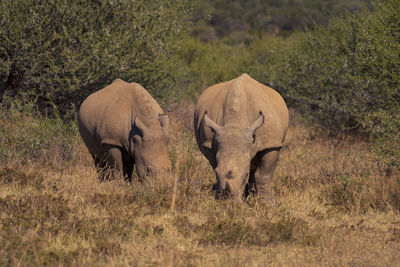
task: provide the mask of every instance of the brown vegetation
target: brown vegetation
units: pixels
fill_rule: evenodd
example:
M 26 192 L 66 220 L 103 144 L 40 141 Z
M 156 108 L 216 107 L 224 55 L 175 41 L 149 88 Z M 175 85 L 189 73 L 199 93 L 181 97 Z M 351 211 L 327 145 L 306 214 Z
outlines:
M 131 184 L 118 180 L 99 183 L 89 154 L 77 135 L 74 157 L 60 162 L 61 146 L 47 155 L 22 163 L 18 158 L 3 160 L 0 168 L 0 265 L 157 265 L 163 263 L 171 265 L 217 266 L 268 265 L 394 265 L 400 262 L 400 177 L 398 172 L 384 168 L 377 160 L 369 144 L 347 137 L 333 139 L 313 135 L 306 126 L 292 116 L 292 124 L 274 176 L 275 190 L 281 202 L 278 207 L 269 209 L 263 206 L 255 199 L 249 199 L 246 204 L 229 201 L 215 201 L 212 189 L 215 180 L 213 171 L 206 160 L 198 150 L 192 132 L 187 126 L 191 114 L 186 110 L 172 113 L 174 134 L 170 144 L 170 154 L 178 184 L 175 197 L 176 201 L 172 211 L 173 181 L 160 181 L 148 180 L 142 183 L 135 181 Z

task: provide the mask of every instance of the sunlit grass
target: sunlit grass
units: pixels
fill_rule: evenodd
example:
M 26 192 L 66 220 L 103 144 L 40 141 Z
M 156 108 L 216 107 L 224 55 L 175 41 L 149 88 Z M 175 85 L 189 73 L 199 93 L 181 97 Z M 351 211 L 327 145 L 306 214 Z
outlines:
M 8 157 L 3 145 L 3 159 L 0 168 L 0 265 L 171 265 L 218 266 L 267 265 L 271 264 L 286 265 L 392 265 L 400 262 L 400 221 L 399 210 L 400 178 L 397 172 L 387 173 L 369 148 L 369 144 L 350 137 L 332 139 L 312 135 L 303 123 L 295 122 L 290 128 L 274 178 L 274 187 L 281 204 L 274 208 L 265 207 L 255 199 L 242 203 L 215 200 L 212 186 L 215 182 L 214 173 L 206 160 L 198 150 L 190 126 L 190 112 L 178 111 L 172 113 L 173 134 L 170 145 L 170 155 L 174 165 L 174 178 L 178 180 L 175 195 L 175 205 L 171 211 L 174 188 L 173 179 L 125 182 L 121 179 L 99 183 L 90 157 L 76 132 L 73 138 L 75 145 L 62 162 L 56 155 L 62 152 L 59 145 L 52 155 L 48 146 L 42 148 L 44 156 L 22 161 L 17 157 Z

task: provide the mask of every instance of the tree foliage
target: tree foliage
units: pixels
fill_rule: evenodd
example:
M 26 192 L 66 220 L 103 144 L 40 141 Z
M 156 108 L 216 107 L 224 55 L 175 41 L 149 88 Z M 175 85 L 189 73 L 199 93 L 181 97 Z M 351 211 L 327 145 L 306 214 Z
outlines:
M 117 77 L 141 83 L 153 92 L 158 93 L 167 87 L 168 63 L 168 54 L 175 47 L 176 37 L 184 27 L 188 14 L 186 0 L 161 1 L 129 0 L 80 1 L 68 0 L 52 0 L 48 1 L 32 0 L 5 0 L 0 2 L 0 77 L 1 95 L 14 95 L 23 93 L 38 99 L 41 104 L 48 102 L 55 104 L 62 110 L 68 109 L 71 104 L 77 104 L 91 92 L 97 90 Z
M 378 149 L 387 159 L 390 164 L 400 165 L 400 139 L 399 135 L 400 123 L 400 16 L 400 1 L 375 1 L 373 12 L 366 12 L 359 17 L 349 16 L 345 19 L 334 19 L 327 27 L 321 26 L 312 31 L 297 34 L 275 46 L 271 45 L 265 40 L 254 46 L 252 52 L 255 65 L 252 69 L 255 76 L 265 82 L 272 82 L 277 85 L 281 85 L 281 91 L 285 97 L 291 101 L 310 119 L 315 121 L 322 129 L 334 132 L 353 131 L 366 133 L 377 141 Z M 278 57 L 274 56 L 273 50 L 278 51 Z
M 297 30 L 304 30 L 308 28 L 312 28 L 316 25 L 326 24 L 330 18 L 340 16 L 346 13 L 358 13 L 368 6 L 369 0 L 283 0 L 279 1 L 269 0 L 218 0 L 214 1 L 206 0 L 195 1 L 194 16 L 194 20 L 197 21 L 193 34 L 206 41 L 210 41 L 219 38 L 223 38 L 226 42 L 231 43 L 249 42 L 255 40 L 258 35 L 266 32 L 273 35 L 280 34 L 287 34 Z

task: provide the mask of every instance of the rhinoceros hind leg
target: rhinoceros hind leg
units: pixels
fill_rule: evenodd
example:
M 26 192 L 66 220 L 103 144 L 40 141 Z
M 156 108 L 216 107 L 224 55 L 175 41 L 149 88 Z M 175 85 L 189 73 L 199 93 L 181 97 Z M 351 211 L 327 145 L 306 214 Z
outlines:
M 278 204 L 273 192 L 272 183 L 272 179 L 279 157 L 279 149 L 268 149 L 262 157 L 260 164 L 256 170 L 254 174 L 255 184 L 256 184 L 256 188 L 258 195 L 262 202 L 263 202 L 269 206 L 274 206 Z

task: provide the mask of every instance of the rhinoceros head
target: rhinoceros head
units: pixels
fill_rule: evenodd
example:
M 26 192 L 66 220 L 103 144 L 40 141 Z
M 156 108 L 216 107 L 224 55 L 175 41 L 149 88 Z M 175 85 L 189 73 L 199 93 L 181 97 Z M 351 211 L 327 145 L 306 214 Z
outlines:
M 219 193 L 230 193 L 234 199 L 240 199 L 243 195 L 245 186 L 248 182 L 250 169 L 251 157 L 251 147 L 255 140 L 255 132 L 264 122 L 264 117 L 261 110 L 257 119 L 249 125 L 245 125 L 234 123 L 228 123 L 223 126 L 220 126 L 205 114 L 204 117 L 204 124 L 209 127 L 215 133 L 216 157 L 216 166 L 215 170 L 219 189 Z
M 170 132 L 170 122 L 168 116 L 164 114 L 159 114 L 157 127 L 148 127 L 137 117 L 135 118 L 134 125 L 138 131 L 133 136 L 134 148 L 133 152 L 136 166 L 137 173 L 140 179 L 150 176 L 156 177 L 170 174 L 171 168 L 171 163 L 168 156 L 168 150 L 167 150 Z

